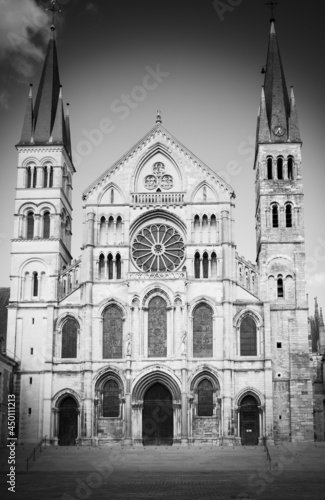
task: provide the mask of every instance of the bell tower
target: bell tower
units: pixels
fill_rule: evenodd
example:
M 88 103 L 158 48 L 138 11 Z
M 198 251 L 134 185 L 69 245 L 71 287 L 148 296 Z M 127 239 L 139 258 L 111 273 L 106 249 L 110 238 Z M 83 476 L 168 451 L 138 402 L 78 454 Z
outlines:
M 299 127 L 294 92 L 288 93 L 275 27 L 275 20 L 271 18 L 271 26 L 264 83 L 262 91 L 257 127 L 257 137 L 255 163 L 256 177 L 256 226 L 257 258 L 260 280 L 260 298 L 265 303 L 266 321 L 270 321 L 271 341 L 269 353 L 271 357 L 273 375 L 274 437 L 276 441 L 281 439 L 296 440 L 312 439 L 312 399 L 309 360 L 308 331 L 308 309 L 305 286 L 305 254 L 304 201 L 301 160 L 302 144 Z
M 58 300 L 58 278 L 60 270 L 71 263 L 72 179 L 75 169 L 72 161 L 70 136 L 69 115 L 64 110 L 58 63 L 54 26 L 51 26 L 51 34 L 35 101 L 33 99 L 33 91 L 31 86 L 20 140 L 16 147 L 18 152 L 18 169 L 11 260 L 11 291 L 8 315 L 8 353 L 21 360 L 19 382 L 21 391 L 37 390 L 38 384 L 43 383 L 40 375 L 27 376 L 28 372 L 36 370 L 40 372 L 50 368 L 53 354 L 53 340 L 54 310 Z M 38 413 L 40 409 L 35 401 L 31 408 L 20 407 L 20 427 L 27 429 L 31 440 L 38 441 L 42 431 L 37 424 Z M 44 392 L 44 401 L 48 398 Z
M 69 115 L 64 110 L 60 81 L 54 28 L 53 25 L 35 103 L 33 101 L 33 93 L 31 85 L 20 142 L 16 145 L 18 153 L 18 171 L 15 208 L 15 216 L 12 257 L 12 275 L 11 300 L 17 302 L 56 301 L 57 294 L 56 283 L 59 269 L 70 263 L 72 207 L 71 203 L 72 177 L 75 170 L 72 162 L 69 119 Z

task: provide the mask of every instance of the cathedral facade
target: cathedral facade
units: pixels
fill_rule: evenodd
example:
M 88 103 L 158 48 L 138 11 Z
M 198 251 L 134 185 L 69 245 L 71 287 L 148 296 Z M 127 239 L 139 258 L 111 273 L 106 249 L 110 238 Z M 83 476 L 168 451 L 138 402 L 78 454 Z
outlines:
M 254 445 L 265 442 L 313 440 L 313 404 L 308 335 L 308 310 L 305 286 L 304 210 L 300 137 L 294 93 L 288 94 L 274 26 L 272 20 L 266 69 L 258 119 L 255 163 L 256 181 L 256 265 L 237 255 L 233 231 L 235 196 L 232 188 L 163 127 L 160 113 L 153 129 L 83 193 L 83 241 L 81 258 L 73 259 L 71 254 L 72 188 L 75 171 L 71 150 L 69 117 L 62 101 L 55 38 L 53 29 L 35 101 L 30 91 L 18 153 L 18 168 L 12 260 L 7 347 L 18 362 L 15 377 L 20 442 L 36 442 L 46 435 L 53 443 L 63 445 L 120 442 L 137 445 L 206 443 Z

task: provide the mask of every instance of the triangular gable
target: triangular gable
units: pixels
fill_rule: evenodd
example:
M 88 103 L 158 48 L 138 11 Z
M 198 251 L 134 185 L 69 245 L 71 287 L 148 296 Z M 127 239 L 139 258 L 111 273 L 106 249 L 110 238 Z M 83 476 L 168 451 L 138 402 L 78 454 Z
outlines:
M 136 154 L 138 150 L 144 147 L 146 143 L 150 142 L 156 135 L 160 134 L 164 135 L 182 151 L 185 155 L 189 156 L 190 160 L 197 164 L 201 168 L 207 172 L 211 177 L 213 179 L 221 185 L 228 192 L 230 197 L 234 191 L 232 187 L 226 182 L 214 171 L 203 162 L 171 134 L 160 124 L 157 124 L 134 146 L 122 157 L 110 167 L 87 188 L 83 193 L 83 199 L 87 199 L 90 194 L 109 176 L 116 170 L 122 166 L 127 160 Z

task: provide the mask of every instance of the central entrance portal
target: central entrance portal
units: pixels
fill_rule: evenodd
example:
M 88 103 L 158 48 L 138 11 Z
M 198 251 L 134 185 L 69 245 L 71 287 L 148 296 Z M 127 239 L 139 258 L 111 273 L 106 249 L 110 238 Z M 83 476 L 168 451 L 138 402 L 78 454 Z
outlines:
M 146 392 L 144 396 L 142 431 L 143 442 L 144 446 L 153 445 L 173 445 L 173 415 L 172 396 L 169 390 L 163 385 L 159 383 L 154 383 Z

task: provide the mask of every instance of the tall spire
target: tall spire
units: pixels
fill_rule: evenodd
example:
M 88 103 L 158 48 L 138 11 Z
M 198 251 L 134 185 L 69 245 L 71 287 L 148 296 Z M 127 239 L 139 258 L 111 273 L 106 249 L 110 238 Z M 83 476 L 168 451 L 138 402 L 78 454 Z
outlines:
M 272 17 L 270 32 L 264 85 L 265 93 L 265 107 L 271 142 L 301 142 L 295 100 L 293 94 L 289 97 L 286 81 L 275 28 L 275 21 Z
M 54 26 L 51 26 L 51 36 L 49 42 L 34 107 L 32 109 L 32 97 L 26 112 L 22 136 L 19 144 L 25 144 L 46 145 L 50 143 L 63 144 L 71 155 L 66 127 L 66 120 L 64 114 L 59 72 L 56 43 L 54 34 L 55 30 Z M 31 119 L 32 126 L 29 125 Z
M 35 143 L 44 143 L 48 142 L 51 135 L 58 105 L 60 90 L 60 83 L 56 44 L 54 34 L 54 28 L 51 26 L 52 35 L 50 39 L 44 64 L 39 86 L 35 104 L 34 137 Z

